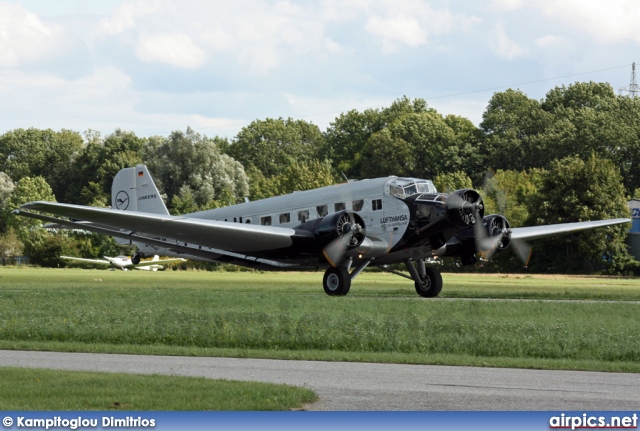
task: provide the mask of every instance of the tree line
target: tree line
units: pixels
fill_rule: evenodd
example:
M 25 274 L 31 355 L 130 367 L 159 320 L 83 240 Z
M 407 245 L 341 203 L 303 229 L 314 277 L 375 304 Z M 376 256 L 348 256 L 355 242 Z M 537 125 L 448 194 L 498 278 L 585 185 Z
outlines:
M 149 167 L 172 215 L 240 203 L 247 197 L 253 200 L 333 184 L 345 180 L 394 175 L 432 179 L 441 192 L 467 187 L 479 189 L 486 203 L 486 213 L 504 213 L 513 227 L 622 217 L 629 217 L 627 199 L 640 196 L 640 99 L 617 96 L 609 84 L 590 82 L 552 88 L 542 100 L 531 99 L 519 90 L 511 89 L 492 95 L 478 127 L 464 117 L 440 114 L 422 99 L 398 98 L 388 107 L 341 113 L 324 132 L 310 122 L 288 118 L 256 120 L 241 129 L 234 138 L 208 137 L 192 130 L 175 131 L 168 136 L 138 137 L 134 132 L 119 130 L 105 137 L 94 131 L 15 129 L 0 136 L 0 251 L 4 261 L 23 252 L 39 265 L 63 266 L 59 254 L 90 256 L 119 254 L 120 250 L 112 239 L 92 234 L 41 229 L 38 222 L 10 215 L 11 211 L 27 201 L 44 200 L 105 207 L 110 203 L 111 183 L 118 170 L 143 162 Z M 527 271 L 628 274 L 640 273 L 639 264 L 630 257 L 624 242 L 627 225 L 555 238 L 537 245 Z M 507 251 L 482 264 L 492 270 L 522 270 L 522 264 Z

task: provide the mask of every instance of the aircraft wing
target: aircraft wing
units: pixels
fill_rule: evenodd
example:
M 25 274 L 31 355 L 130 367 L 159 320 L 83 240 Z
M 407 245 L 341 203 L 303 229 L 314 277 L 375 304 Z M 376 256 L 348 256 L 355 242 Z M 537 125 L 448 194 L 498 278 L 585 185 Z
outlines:
M 151 261 L 142 261 L 136 265 L 133 266 L 135 267 L 143 267 L 156 265 L 180 262 L 185 262 L 186 260 L 187 259 L 179 258 L 176 258 L 172 259 L 167 259 Z
M 66 256 L 60 256 L 60 258 L 70 260 L 79 261 L 97 264 L 111 265 L 111 263 L 105 260 L 93 259 L 81 258 Z
M 600 227 L 617 225 L 630 222 L 630 219 L 622 218 L 616 219 L 568 223 L 548 225 L 527 227 L 513 228 L 511 230 L 510 238 L 514 240 L 531 240 L 559 234 L 580 231 Z
M 141 234 L 164 239 L 168 238 L 188 244 L 218 249 L 233 253 L 251 253 L 281 249 L 292 246 L 295 236 L 299 239 L 313 239 L 303 231 L 280 227 L 228 222 L 196 218 L 125 211 L 68 204 L 38 201 L 22 205 L 16 212 L 24 216 L 50 221 L 62 220 L 49 220 L 33 211 L 43 212 L 74 219 L 73 224 L 82 229 L 99 232 L 105 227 L 134 234 Z M 92 223 L 99 225 L 94 227 Z

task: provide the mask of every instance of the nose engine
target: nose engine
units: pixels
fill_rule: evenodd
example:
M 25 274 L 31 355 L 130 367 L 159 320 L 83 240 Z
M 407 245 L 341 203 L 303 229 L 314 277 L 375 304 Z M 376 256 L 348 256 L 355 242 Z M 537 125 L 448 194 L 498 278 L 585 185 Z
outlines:
M 490 257 L 493 253 L 501 251 L 507 248 L 511 242 L 510 235 L 510 224 L 504 216 L 496 214 L 484 216 L 484 205 L 481 197 L 477 191 L 469 189 L 462 189 L 447 195 L 434 196 L 431 208 L 435 208 L 434 204 L 439 201 L 437 212 L 432 209 L 430 215 L 439 214 L 439 218 L 418 230 L 428 234 L 432 227 L 446 223 L 458 232 L 452 232 L 453 236 L 440 248 L 434 247 L 435 242 L 431 241 L 435 255 L 448 256 L 459 256 L 464 265 L 476 263 L 476 254 L 480 253 L 486 258 Z M 429 218 L 421 218 L 421 202 L 417 202 L 417 220 L 425 220 Z
M 477 220 L 482 219 L 484 212 L 484 207 L 482 199 L 477 191 L 469 189 L 463 189 L 454 192 L 448 196 L 446 200 L 447 216 L 450 222 L 456 227 L 460 229 L 468 228 L 474 225 Z

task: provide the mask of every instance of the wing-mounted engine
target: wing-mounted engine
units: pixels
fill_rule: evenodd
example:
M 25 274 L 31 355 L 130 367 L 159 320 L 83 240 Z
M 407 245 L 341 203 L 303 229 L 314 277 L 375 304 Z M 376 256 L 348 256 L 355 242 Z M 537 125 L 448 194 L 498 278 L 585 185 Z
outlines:
M 511 241 L 510 236 L 511 231 L 509 222 L 503 215 L 493 214 L 482 218 L 480 222 L 464 230 L 448 241 L 441 255 L 446 256 L 460 256 L 463 265 L 474 264 L 476 261 L 476 254 L 480 253 L 487 259 L 496 252 L 500 252 L 508 247 Z
M 345 210 L 333 214 L 329 214 L 316 222 L 311 230 L 318 242 L 322 247 L 339 238 L 349 250 L 358 247 L 364 240 L 366 236 L 366 229 L 365 224 L 361 216 L 354 212 Z
M 488 237 L 484 238 L 485 243 L 483 248 L 493 248 L 497 251 L 501 251 L 507 248 L 510 242 L 510 224 L 504 216 L 496 214 L 492 214 L 483 218 L 482 222 L 487 233 Z M 481 252 L 483 250 L 477 250 Z
M 347 252 L 356 248 L 362 245 L 366 238 L 366 228 L 365 223 L 361 216 L 352 211 L 343 210 L 326 216 L 320 219 L 310 221 L 296 227 L 295 229 L 311 232 L 315 240 L 311 246 L 306 248 L 306 253 L 311 254 L 322 253 L 332 266 L 337 266 Z

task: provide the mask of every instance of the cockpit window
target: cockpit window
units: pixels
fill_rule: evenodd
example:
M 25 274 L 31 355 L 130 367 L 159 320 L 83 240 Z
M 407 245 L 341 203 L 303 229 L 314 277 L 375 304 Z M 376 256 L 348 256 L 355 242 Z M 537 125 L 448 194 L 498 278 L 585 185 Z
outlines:
M 436 193 L 436 189 L 434 185 L 430 182 L 417 182 L 416 185 L 418 193 Z
M 428 180 L 422 180 L 415 178 L 395 178 L 389 182 L 387 192 L 390 195 L 399 199 L 403 199 L 417 194 L 432 193 L 438 193 L 432 182 Z
M 404 199 L 405 196 L 404 191 L 402 188 L 395 186 L 390 186 L 389 189 L 389 194 L 394 197 L 401 199 Z
M 401 199 L 403 199 L 416 194 L 433 193 L 438 192 L 432 182 L 428 180 L 422 180 L 410 178 L 396 178 L 389 184 L 388 193 L 392 196 Z
M 406 196 L 411 196 L 417 193 L 417 188 L 415 184 L 412 184 L 404 188 L 404 192 Z

